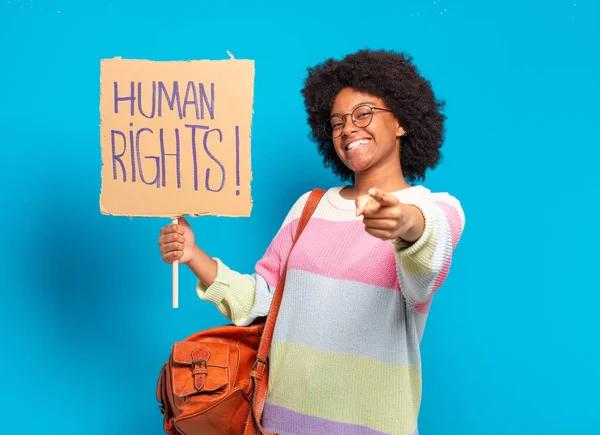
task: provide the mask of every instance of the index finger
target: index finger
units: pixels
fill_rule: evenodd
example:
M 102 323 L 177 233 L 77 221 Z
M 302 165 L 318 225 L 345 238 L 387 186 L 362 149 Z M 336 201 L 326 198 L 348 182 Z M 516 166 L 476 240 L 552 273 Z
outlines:
M 376 200 L 380 205 L 385 207 L 392 206 L 396 205 L 400 203 L 399 199 L 394 195 L 377 188 L 373 188 L 368 191 L 369 196 Z
M 175 233 L 177 233 L 181 235 L 184 235 L 185 230 L 183 226 L 175 224 L 171 224 L 166 226 L 161 229 L 161 234 L 164 235 Z

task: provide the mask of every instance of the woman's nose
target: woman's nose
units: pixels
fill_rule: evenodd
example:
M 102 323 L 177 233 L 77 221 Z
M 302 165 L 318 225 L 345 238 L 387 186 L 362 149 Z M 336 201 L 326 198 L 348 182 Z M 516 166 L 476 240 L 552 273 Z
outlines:
M 342 131 L 342 136 L 347 136 L 357 131 L 357 128 L 352 120 L 350 116 L 349 116 L 347 117 L 346 117 Z

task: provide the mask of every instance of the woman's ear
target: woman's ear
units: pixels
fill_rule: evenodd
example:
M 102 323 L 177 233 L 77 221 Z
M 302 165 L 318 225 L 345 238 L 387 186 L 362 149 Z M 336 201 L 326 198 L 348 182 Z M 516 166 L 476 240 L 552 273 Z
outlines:
M 405 136 L 407 132 L 406 132 L 402 126 L 398 125 L 396 133 L 396 137 L 401 137 Z

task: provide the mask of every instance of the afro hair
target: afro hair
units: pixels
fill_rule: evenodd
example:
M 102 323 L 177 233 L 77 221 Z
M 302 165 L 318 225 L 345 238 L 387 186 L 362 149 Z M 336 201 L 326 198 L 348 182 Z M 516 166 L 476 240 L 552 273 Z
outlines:
M 348 87 L 381 98 L 392 111 L 406 132 L 406 136 L 402 137 L 400 158 L 403 175 L 411 183 L 424 179 L 427 168 L 434 169 L 442 157 L 440 151 L 444 138 L 444 122 L 446 118 L 443 112 L 445 102 L 435 98 L 429 81 L 422 77 L 412 62 L 412 57 L 404 53 L 384 50 L 361 50 L 340 60 L 329 59 L 309 69 L 302 91 L 308 117 L 308 123 L 311 129 L 310 138 L 318 144 L 318 151 L 322 155 L 325 167 L 331 167 L 333 171 L 342 181 L 353 180 L 353 173 L 337 156 L 333 144 L 324 127 L 329 120 L 332 106 L 336 95 L 343 89 Z

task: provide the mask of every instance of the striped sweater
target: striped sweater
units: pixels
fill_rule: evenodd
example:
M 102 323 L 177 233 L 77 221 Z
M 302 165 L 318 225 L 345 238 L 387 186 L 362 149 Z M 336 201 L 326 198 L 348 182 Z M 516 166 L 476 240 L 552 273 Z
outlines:
M 264 429 L 284 435 L 311 434 L 369 435 L 382 434 L 412 435 L 418 433 L 417 422 L 421 398 L 421 371 L 420 344 L 432 297 L 447 277 L 453 253 L 463 230 L 465 219 L 459 201 L 445 193 L 433 193 L 422 186 L 414 186 L 394 193 L 402 202 L 419 207 L 425 218 L 424 232 L 417 242 L 384 241 L 367 234 L 361 217 L 356 217 L 354 200 L 345 200 L 340 194 L 342 187 L 328 189 L 291 254 L 283 298 L 274 333 L 269 359 L 269 392 L 263 415 Z M 294 205 L 252 275 L 244 275 L 230 269 L 217 258 L 218 272 L 214 283 L 207 289 L 200 281 L 197 287 L 198 297 L 214 302 L 223 314 L 239 325 L 248 325 L 256 318 L 267 314 L 281 271 L 290 249 L 303 207 L 309 195 L 305 193 Z

